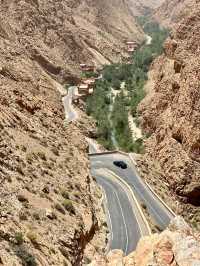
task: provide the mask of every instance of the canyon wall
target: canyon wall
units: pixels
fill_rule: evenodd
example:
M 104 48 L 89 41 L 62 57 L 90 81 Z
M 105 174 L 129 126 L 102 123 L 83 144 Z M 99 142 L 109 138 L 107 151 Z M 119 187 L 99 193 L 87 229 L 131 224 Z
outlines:
M 83 258 L 83 253 L 86 248 L 91 255 L 97 248 L 100 253 L 105 245 L 106 227 L 102 225 L 105 221 L 103 212 L 101 208 L 101 193 L 89 173 L 89 161 L 87 157 L 88 147 L 84 136 L 89 136 L 93 130 L 93 124 L 83 114 L 76 123 L 64 126 L 64 112 L 61 102 L 61 97 L 56 88 L 60 86 L 41 69 L 40 65 L 28 58 L 21 50 L 8 41 L 1 39 L 0 80 L 0 183 L 0 259 L 1 265 L 47 265 L 79 265 Z
M 163 2 L 163 3 L 160 7 L 159 6 L 155 12 L 154 11 L 153 18 L 161 25 L 168 28 L 172 28 L 183 18 L 189 14 L 190 10 L 194 5 L 197 1 L 195 0 L 167 0 Z
M 138 42 L 143 40 L 144 34 L 140 27 L 136 25 L 128 7 L 124 1 L 59 1 L 33 0 L 15 1 L 3 0 L 0 5 L 0 144 L 0 242 L 0 265 L 81 265 L 83 261 L 87 262 L 96 252 L 100 253 L 104 252 L 106 241 L 106 225 L 104 216 L 101 206 L 101 193 L 89 173 L 88 146 L 85 140 L 85 136 L 90 136 L 94 130 L 94 124 L 79 110 L 79 120 L 72 124 L 64 124 L 64 111 L 59 91 L 65 90 L 57 81 L 64 82 L 76 81 L 79 74 L 79 63 L 94 63 L 98 65 L 119 59 L 119 52 L 126 54 L 124 40 L 134 39 Z
M 172 206 L 176 212 L 181 214 L 195 226 L 199 228 L 200 214 L 199 216 L 200 196 L 200 96 L 200 17 L 200 3 L 194 3 L 194 5 L 185 11 L 188 15 L 177 25 L 175 30 L 171 32 L 170 36 L 164 46 L 164 54 L 155 60 L 152 65 L 149 74 L 149 80 L 146 85 L 147 95 L 140 105 L 139 110 L 141 117 L 141 124 L 147 137 L 145 142 L 146 146 L 146 153 L 140 166 L 141 174 L 143 174 L 162 197 Z
M 160 7 L 164 0 L 132 0 L 128 0 L 129 5 L 131 9 L 131 10 L 135 16 L 144 16 L 150 14 L 154 10 L 159 7 Z
M 73 75 L 79 74 L 79 63 L 86 63 L 100 65 L 119 60 L 122 56 L 127 56 L 125 40 L 134 40 L 140 43 L 144 38 L 144 34 L 142 30 L 136 23 L 132 15 L 126 2 L 121 0 L 113 1 L 93 1 L 89 0 L 79 1 L 72 0 L 64 1 L 30 0 L 22 1 L 7 1 L 5 0 L 1 2 L 0 19 L 0 36 L 15 44 L 26 52 L 32 60 L 37 62 L 47 72 L 63 81 L 71 80 Z

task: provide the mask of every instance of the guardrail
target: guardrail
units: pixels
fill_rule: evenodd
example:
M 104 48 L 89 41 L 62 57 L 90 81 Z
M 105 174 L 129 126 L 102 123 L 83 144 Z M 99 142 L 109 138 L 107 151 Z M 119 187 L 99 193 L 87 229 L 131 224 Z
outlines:
M 106 151 L 104 152 L 90 153 L 87 155 L 92 156 L 97 156 L 109 154 L 115 154 L 119 152 L 117 151 Z
M 107 234 L 108 238 L 108 242 L 106 246 L 106 252 L 105 252 L 107 255 L 110 249 L 111 243 L 111 236 L 113 232 L 112 231 L 112 226 L 109 213 L 108 208 L 107 209 L 108 204 L 107 197 L 105 191 L 102 186 L 99 185 L 100 189 L 101 187 L 102 195 L 102 200 L 101 204 L 102 204 L 105 216 L 106 216 L 107 224 L 110 229 L 110 231 L 108 235 Z
M 126 156 L 130 158 L 131 162 L 135 165 L 133 166 L 137 166 L 137 163 L 132 156 L 132 154 L 124 152 L 117 150 L 113 150 L 115 151 L 108 151 L 97 153 L 93 153 L 88 155 L 91 156 L 99 156 L 109 154 L 121 154 Z M 147 186 L 149 189 L 154 195 L 162 204 L 172 215 L 174 217 L 176 216 L 175 212 L 164 202 L 161 198 L 153 189 L 147 182 L 148 181 L 144 181 L 144 182 Z
M 164 202 L 161 198 L 153 189 L 147 181 L 145 180 L 144 182 L 147 186 L 149 189 L 154 195 L 164 206 L 172 215 L 174 217 L 176 216 L 175 212 Z M 134 160 L 131 155 L 129 157 L 133 164 L 136 164 Z M 138 175 L 137 171 L 136 172 Z
M 173 210 L 164 202 L 158 194 L 154 191 L 150 185 L 151 184 L 146 183 L 148 182 L 146 180 L 145 183 L 147 186 L 151 191 L 157 198 L 165 207 L 172 215 L 173 217 L 177 216 Z

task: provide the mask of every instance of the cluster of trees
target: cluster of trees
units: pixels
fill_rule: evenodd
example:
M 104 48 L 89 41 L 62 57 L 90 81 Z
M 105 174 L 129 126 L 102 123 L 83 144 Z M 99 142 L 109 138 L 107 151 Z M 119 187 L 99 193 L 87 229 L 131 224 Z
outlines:
M 119 90 L 121 89 L 121 83 L 125 82 L 126 86 L 125 87 L 127 93 L 121 91 L 116 98 L 111 118 L 112 119 L 117 141 L 121 149 L 122 149 L 128 152 L 133 151 L 139 153 L 143 152 L 143 140 L 140 139 L 135 142 L 133 142 L 130 130 L 128 124 L 128 112 L 131 111 L 133 117 L 137 118 L 137 107 L 146 94 L 143 89 L 147 78 L 147 73 L 151 63 L 155 57 L 162 53 L 162 45 L 168 34 L 167 29 L 161 29 L 157 23 L 146 23 L 144 18 L 141 19 L 145 32 L 152 37 L 152 43 L 149 45 L 142 45 L 137 51 L 133 53 L 131 64 L 116 64 L 105 66 L 103 70 L 103 79 L 97 82 L 95 90 L 93 95 L 87 99 L 87 113 L 95 118 L 97 122 L 98 134 L 98 141 L 104 145 L 107 149 L 113 149 L 113 146 L 111 138 L 111 130 L 108 117 L 110 102 L 111 104 L 111 88 Z
M 92 116 L 94 117 L 96 121 L 97 131 L 97 138 L 99 142 L 100 143 L 106 148 L 110 150 L 114 148 L 113 147 L 111 140 L 111 132 L 110 123 L 108 119 L 109 107 L 111 99 L 110 95 L 111 93 L 110 87 L 108 83 L 104 80 L 98 80 L 96 83 L 93 95 L 88 97 L 87 99 L 86 106 L 86 110 L 87 114 Z

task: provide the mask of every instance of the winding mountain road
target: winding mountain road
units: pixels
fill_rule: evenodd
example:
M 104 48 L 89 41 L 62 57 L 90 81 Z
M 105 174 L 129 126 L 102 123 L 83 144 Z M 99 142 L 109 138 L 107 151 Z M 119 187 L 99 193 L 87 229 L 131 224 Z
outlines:
M 170 220 L 175 216 L 158 198 L 152 191 L 139 176 L 135 167 L 133 163 L 128 156 L 115 152 L 117 153 L 105 154 L 98 154 L 100 155 L 95 154 L 90 156 L 91 165 L 92 169 L 107 169 L 111 171 L 124 180 L 130 187 L 132 191 L 136 196 L 137 200 L 146 206 L 147 210 L 155 224 L 162 230 L 166 228 L 169 224 Z M 117 160 L 121 160 L 127 163 L 128 167 L 127 169 L 122 169 L 116 166 L 112 163 Z
M 90 139 L 89 144 L 91 166 L 91 173 L 96 179 L 100 186 L 102 186 L 106 196 L 106 210 L 110 232 L 110 236 L 109 249 L 122 249 L 126 255 L 134 250 L 141 236 L 151 234 L 150 229 L 139 203 L 142 203 L 147 209 L 154 223 L 162 230 L 166 228 L 174 215 L 159 199 L 138 175 L 135 166 L 128 156 L 119 152 L 103 153 L 98 153 L 98 147 Z M 68 90 L 68 94 L 62 98 L 65 111 L 65 116 L 68 123 L 77 119 L 78 115 L 72 104 L 73 97 L 77 95 L 78 92 L 77 87 L 70 87 Z M 117 160 L 121 160 L 127 163 L 128 168 L 123 170 L 112 163 Z
M 108 171 L 105 169 L 92 169 L 92 175 L 95 176 L 100 186 L 104 189 L 106 197 L 106 210 L 108 223 L 110 234 L 110 243 L 109 250 L 118 249 L 122 249 L 125 255 L 127 255 L 135 249 L 139 240 L 141 236 L 150 235 L 150 229 L 147 224 L 147 221 L 144 221 L 145 218 L 142 214 L 135 202 L 131 192 L 120 180 L 116 179 L 116 177 L 113 173 Z

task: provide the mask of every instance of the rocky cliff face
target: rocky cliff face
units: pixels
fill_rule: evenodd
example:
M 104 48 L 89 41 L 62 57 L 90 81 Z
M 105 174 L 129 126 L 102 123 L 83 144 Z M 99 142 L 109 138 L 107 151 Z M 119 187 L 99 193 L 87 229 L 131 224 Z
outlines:
M 22 52 L 27 54 L 32 60 L 40 65 L 43 70 L 56 77 L 58 77 L 64 81 L 70 80 L 72 75 L 76 75 L 79 70 L 79 63 L 93 63 L 98 65 L 108 63 L 111 61 L 118 61 L 121 56 L 126 56 L 126 47 L 125 40 L 136 40 L 138 43 L 144 39 L 144 34 L 142 30 L 136 23 L 128 7 L 127 3 L 121 0 L 109 1 L 93 1 L 89 0 L 79 1 L 72 0 L 62 1 L 33 0 L 29 1 L 6 1 L 1 1 L 0 20 L 0 36 L 17 47 Z
M 164 1 L 164 0 L 132 0 L 127 0 L 129 1 L 129 5 L 132 11 L 135 16 L 143 16 L 148 14 L 152 12 L 161 5 Z
M 164 197 L 166 201 L 174 205 L 174 210 L 182 214 L 196 226 L 199 227 L 200 215 L 199 216 L 200 196 L 200 185 L 199 181 L 200 173 L 200 92 L 200 46 L 200 4 L 196 3 L 193 7 L 188 10 L 189 15 L 181 21 L 165 44 L 164 54 L 155 61 L 151 68 L 149 81 L 147 84 L 147 95 L 139 107 L 139 111 L 142 117 L 142 127 L 149 137 L 146 141 L 146 151 L 145 160 L 141 166 L 144 174 L 159 193 Z
M 90 134 L 89 128 L 93 127 L 92 123 L 83 116 L 74 124 L 64 126 L 64 112 L 61 102 L 61 97 L 57 90 L 55 82 L 41 69 L 40 65 L 28 58 L 26 54 L 22 54 L 21 49 L 16 47 L 6 39 L 1 39 L 0 49 L 1 53 L 0 72 L 0 154 L 0 178 L 1 182 L 0 191 L 0 259 L 1 265 L 72 265 L 80 265 L 85 248 L 91 255 L 98 247 L 99 253 L 104 246 L 106 228 L 101 226 L 104 220 L 100 204 L 101 193 L 89 174 L 89 162 L 87 156 L 87 145 L 84 136 Z
M 199 265 L 200 261 L 200 240 L 198 235 L 194 234 L 189 226 L 185 223 L 183 219 L 178 216 L 170 225 L 168 229 L 167 229 L 159 235 L 157 234 L 148 237 L 144 237 L 139 243 L 137 247 L 135 252 L 126 257 L 124 257 L 122 252 L 117 250 L 110 252 L 107 257 L 98 257 L 89 265 L 94 266 L 114 266 L 118 265 L 127 266 L 150 266 L 148 265 L 157 266 L 186 266 Z
M 177 23 L 183 18 L 188 15 L 190 8 L 192 8 L 197 1 L 195 0 L 167 0 L 163 2 L 163 3 L 155 12 L 153 16 L 155 20 L 156 20 L 162 25 L 165 27 L 172 28 L 174 27 L 176 23 Z
M 143 39 L 143 33 L 141 29 L 135 26 L 135 22 L 126 4 L 122 1 L 47 1 L 43 0 L 11 1 L 1 1 L 0 15 L 0 151 L 0 265 L 81 265 L 83 259 L 86 263 L 97 251 L 102 253 L 105 245 L 106 229 L 104 218 L 100 204 L 101 193 L 89 174 L 89 162 L 87 157 L 88 147 L 84 137 L 90 135 L 93 124 L 82 114 L 78 122 L 64 126 L 64 112 L 59 91 L 60 85 L 55 80 L 62 82 L 74 79 L 78 73 L 78 63 L 85 62 L 103 63 L 117 59 L 117 54 L 125 48 L 124 39 L 135 38 L 138 42 Z

